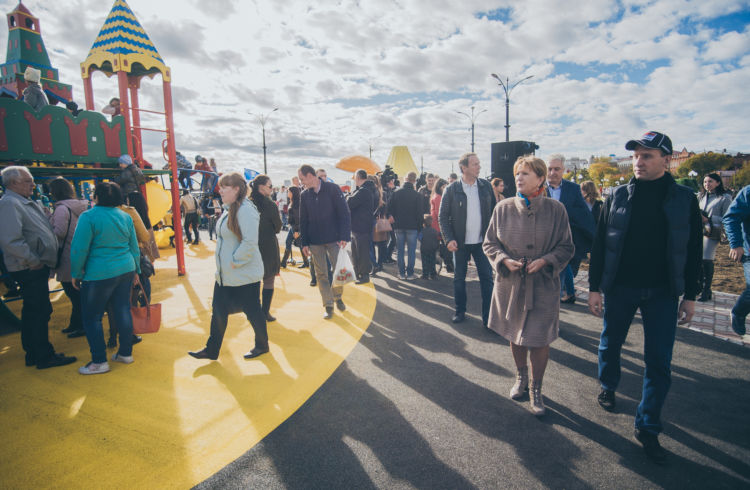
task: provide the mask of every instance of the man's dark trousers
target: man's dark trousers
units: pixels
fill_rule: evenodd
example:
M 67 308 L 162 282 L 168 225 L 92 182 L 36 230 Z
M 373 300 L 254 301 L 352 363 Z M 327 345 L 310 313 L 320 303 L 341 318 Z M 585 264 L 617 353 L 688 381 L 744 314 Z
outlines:
M 357 233 L 352 233 L 352 252 L 353 264 L 357 278 L 365 278 L 371 272 L 372 266 L 372 262 L 370 256 L 371 235 L 367 233 L 363 234 Z
M 11 273 L 12 277 L 20 286 L 23 302 L 21 316 L 22 329 L 21 334 L 22 346 L 26 354 L 27 363 L 39 364 L 45 361 L 54 354 L 54 349 L 48 339 L 48 325 L 52 312 L 52 307 L 49 297 L 49 268 L 45 266 L 36 270 L 28 269 Z
M 664 288 L 640 288 L 615 285 L 604 296 L 604 327 L 601 335 L 599 349 L 599 379 L 603 389 L 615 391 L 620 381 L 620 353 L 636 310 L 640 308 L 643 321 L 644 335 L 644 355 L 645 369 L 643 383 L 642 399 L 637 409 L 635 420 L 635 428 L 654 434 L 662 432 L 660 413 L 671 384 L 671 359 L 678 317 L 678 297 L 674 295 Z
M 465 280 L 467 272 L 469 259 L 473 257 L 477 270 L 480 282 L 482 301 L 482 316 L 483 324 L 487 325 L 493 289 L 492 271 L 492 267 L 482 249 L 482 243 L 478 243 L 460 246 L 454 253 L 455 270 L 454 273 L 454 295 L 457 314 L 465 313 L 467 300 Z

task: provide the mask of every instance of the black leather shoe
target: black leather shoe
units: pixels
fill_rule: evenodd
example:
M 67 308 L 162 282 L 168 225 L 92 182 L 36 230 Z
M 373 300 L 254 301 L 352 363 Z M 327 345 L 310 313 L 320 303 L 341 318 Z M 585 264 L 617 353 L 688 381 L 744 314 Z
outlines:
M 309 285 L 312 287 L 313 287 L 317 286 L 317 282 L 316 280 L 312 280 Z
M 28 354 L 26 354 L 25 357 L 25 366 L 30 367 L 35 365 L 36 363 L 33 358 L 33 356 L 31 356 Z
M 634 436 L 643 446 L 644 451 L 649 459 L 655 463 L 661 465 L 665 464 L 667 459 L 667 451 L 659 444 L 658 435 L 637 429 L 634 429 Z
M 132 345 L 134 345 L 141 342 L 142 341 L 142 337 L 134 334 L 132 340 Z
M 453 316 L 452 321 L 454 323 L 460 323 L 464 321 L 465 319 L 465 313 L 457 313 Z
M 270 313 L 266 313 L 265 315 L 267 323 L 268 322 L 272 322 L 276 321 L 276 318 L 271 315 Z
M 76 327 L 73 326 L 69 326 L 61 330 L 62 333 L 68 334 L 77 330 Z
M 356 280 L 355 283 L 355 284 L 359 285 L 369 283 L 370 281 L 369 275 L 367 276 L 366 276 Z
M 255 358 L 261 355 L 269 352 L 269 349 L 267 348 L 264 349 L 256 347 L 247 353 L 242 356 L 246 359 L 250 359 Z
M 202 350 L 195 352 L 192 351 L 188 352 L 189 355 L 197 359 L 204 359 L 217 360 L 218 356 L 210 356 L 206 348 L 202 349 Z
M 576 300 L 576 297 L 573 295 L 565 299 L 561 299 L 560 303 L 561 302 L 563 304 L 575 304 Z
M 334 311 L 333 307 L 326 307 L 325 309 L 325 313 L 323 317 L 323 318 L 327 320 L 333 318 L 334 312 Z
M 731 315 L 731 326 L 734 332 L 739 335 L 746 335 L 746 329 L 744 319 L 742 320 L 733 313 Z
M 346 307 L 344 303 L 340 298 L 338 301 L 337 299 L 335 303 L 337 308 L 337 309 L 341 311 L 345 311 L 346 309 Z
M 296 267 L 300 269 L 301 269 L 310 267 L 309 266 L 309 263 L 304 262 L 300 265 Z
M 85 331 L 81 329 L 82 330 L 75 330 L 71 332 L 66 336 L 69 338 L 74 338 L 81 337 L 86 335 Z
M 616 405 L 615 392 L 611 390 L 602 389 L 602 390 L 598 396 L 597 400 L 600 406 L 604 409 L 610 412 L 614 410 Z
M 67 365 L 74 362 L 78 359 L 73 356 L 65 356 L 61 353 L 55 353 L 49 357 L 44 361 L 37 364 L 37 369 L 44 369 L 61 366 Z

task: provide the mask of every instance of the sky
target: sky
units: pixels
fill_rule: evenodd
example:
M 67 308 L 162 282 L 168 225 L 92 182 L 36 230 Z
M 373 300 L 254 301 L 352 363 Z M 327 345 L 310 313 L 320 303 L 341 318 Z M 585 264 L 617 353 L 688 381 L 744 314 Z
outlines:
M 491 73 L 514 82 L 530 77 L 510 92 L 510 140 L 534 141 L 542 158 L 553 153 L 589 159 L 592 155 L 627 155 L 623 144 L 651 129 L 669 134 L 676 150 L 750 152 L 750 96 L 750 0 L 589 0 L 585 2 L 542 0 L 510 1 L 472 0 L 351 0 L 337 1 L 127 0 L 171 71 L 177 148 L 192 159 L 197 154 L 215 158 L 221 171 L 246 168 L 263 171 L 262 131 L 257 116 L 270 113 L 265 124 L 268 171 L 275 184 L 290 178 L 302 162 L 324 168 L 340 184 L 351 176 L 333 167 L 342 158 L 354 154 L 371 156 L 382 168 L 394 145 L 406 145 L 419 168 L 445 176 L 458 168 L 458 158 L 472 147 L 469 115 L 475 107 L 475 148 L 486 176 L 491 170 L 491 143 L 505 141 L 505 93 Z M 80 68 L 114 2 L 106 0 L 24 0 L 24 4 L 40 21 L 43 38 L 53 66 L 59 69 L 61 81 L 73 85 L 74 99 L 84 106 Z M 162 109 L 161 77 L 142 81 L 141 108 Z M 101 109 L 117 91 L 116 81 L 96 72 L 93 78 L 96 106 Z M 146 159 L 162 167 L 161 132 L 144 136 Z M 18 2 L 0 0 L 5 13 L 12 11 Z M 163 119 L 143 122 L 162 128 Z

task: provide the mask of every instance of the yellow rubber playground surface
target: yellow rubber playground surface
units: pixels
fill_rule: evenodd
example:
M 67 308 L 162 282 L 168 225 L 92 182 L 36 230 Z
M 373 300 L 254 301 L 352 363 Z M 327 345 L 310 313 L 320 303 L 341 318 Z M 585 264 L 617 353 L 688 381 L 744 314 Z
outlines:
M 333 321 L 322 320 L 323 310 L 317 288 L 309 288 L 309 270 L 292 267 L 277 277 L 272 312 L 278 320 L 268 325 L 271 353 L 249 361 L 241 356 L 253 347 L 252 330 L 243 315 L 231 315 L 219 361 L 195 360 L 186 353 L 204 347 L 208 334 L 214 265 L 212 241 L 186 247 L 187 276 L 177 278 L 175 255 L 169 251 L 156 263 L 157 274 L 153 279 L 153 301 L 162 303 L 163 319 L 160 333 L 148 335 L 134 349 L 135 364 L 110 363 L 110 373 L 83 377 L 76 370 L 91 359 L 85 338 L 69 339 L 59 331 L 67 325 L 70 304 L 62 292 L 51 295 L 55 310 L 50 325 L 50 339 L 57 350 L 79 358 L 73 365 L 43 370 L 25 367 L 19 332 L 0 337 L 0 411 L 4 420 L 0 424 L 0 488 L 185 488 L 201 482 L 247 451 L 298 409 L 315 392 L 349 354 L 371 322 L 376 302 L 374 287 L 346 285 L 343 298 L 348 310 L 336 313 Z M 8 304 L 19 315 L 19 301 Z

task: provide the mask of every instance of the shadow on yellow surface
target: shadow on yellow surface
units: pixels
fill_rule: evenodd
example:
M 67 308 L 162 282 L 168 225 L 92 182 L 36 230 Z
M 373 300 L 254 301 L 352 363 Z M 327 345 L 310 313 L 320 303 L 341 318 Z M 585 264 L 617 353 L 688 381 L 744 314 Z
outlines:
M 4 488 L 91 488 L 128 487 L 146 488 L 189 487 L 204 480 L 251 448 L 302 405 L 349 354 L 369 325 L 375 308 L 376 298 L 373 286 L 345 286 L 344 297 L 348 309 L 329 322 L 322 319 L 323 309 L 317 288 L 309 287 L 309 270 L 288 269 L 277 278 L 272 312 L 278 321 L 268 324 L 271 353 L 248 361 L 241 356 L 253 347 L 252 329 L 243 315 L 231 315 L 219 361 L 199 361 L 188 356 L 186 351 L 202 349 L 208 336 L 214 276 L 213 242 L 186 246 L 187 276 L 177 277 L 173 250 L 162 251 L 153 280 L 153 301 L 163 303 L 162 329 L 134 347 L 135 364 L 110 363 L 111 373 L 82 377 L 76 369 L 90 360 L 86 338 L 68 339 L 59 331 L 67 325 L 71 305 L 61 292 L 51 296 L 55 310 L 50 325 L 50 339 L 57 350 L 79 357 L 74 365 L 40 371 L 26 366 L 18 332 L 0 337 L 0 364 L 2 384 L 0 406 L 4 419 L 0 431 L 3 447 L 0 469 Z M 20 316 L 20 301 L 8 305 Z

